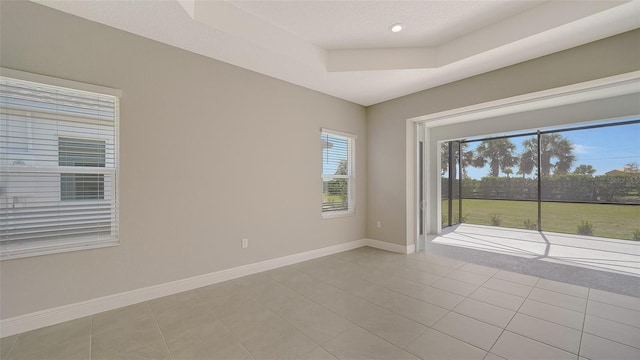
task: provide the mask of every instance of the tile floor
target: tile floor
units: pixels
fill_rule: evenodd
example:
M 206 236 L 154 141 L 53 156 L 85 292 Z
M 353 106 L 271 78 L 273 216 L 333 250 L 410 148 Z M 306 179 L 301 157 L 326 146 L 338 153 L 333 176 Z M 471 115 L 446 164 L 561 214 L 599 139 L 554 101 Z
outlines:
M 112 359 L 457 359 L 640 359 L 640 299 L 520 274 L 428 254 L 401 255 L 370 248 L 361 248 L 350 251 L 138 304 L 1 339 L 0 354 L 1 359 Z

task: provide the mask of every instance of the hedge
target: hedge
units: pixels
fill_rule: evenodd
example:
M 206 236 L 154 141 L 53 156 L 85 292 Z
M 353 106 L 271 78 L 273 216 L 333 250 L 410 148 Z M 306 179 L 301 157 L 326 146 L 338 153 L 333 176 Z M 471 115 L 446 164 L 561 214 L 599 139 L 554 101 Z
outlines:
M 572 175 L 559 175 L 542 178 L 542 201 L 606 202 L 640 204 L 640 177 L 628 175 L 605 176 Z M 480 180 L 467 178 L 462 179 L 462 197 L 474 199 L 500 199 L 523 200 L 537 200 L 537 179 L 514 177 L 484 177 Z M 447 199 L 447 178 L 442 178 L 442 198 Z M 458 179 L 453 185 L 458 188 Z

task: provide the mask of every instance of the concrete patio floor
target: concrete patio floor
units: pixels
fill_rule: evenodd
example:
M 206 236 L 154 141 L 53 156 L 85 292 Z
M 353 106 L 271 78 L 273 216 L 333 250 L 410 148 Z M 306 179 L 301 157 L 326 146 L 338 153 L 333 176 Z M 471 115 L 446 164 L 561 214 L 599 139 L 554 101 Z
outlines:
M 441 235 L 427 237 L 426 251 L 476 261 L 487 265 L 500 263 L 509 266 L 516 271 L 581 285 L 585 285 L 635 296 L 640 296 L 640 242 L 635 241 L 518 229 L 468 224 L 460 224 L 443 230 Z

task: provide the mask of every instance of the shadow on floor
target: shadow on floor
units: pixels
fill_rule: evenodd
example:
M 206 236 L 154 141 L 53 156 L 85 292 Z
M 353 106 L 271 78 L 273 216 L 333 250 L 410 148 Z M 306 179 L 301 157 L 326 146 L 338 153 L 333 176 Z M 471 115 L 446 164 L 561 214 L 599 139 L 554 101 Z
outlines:
M 445 230 L 440 236 L 432 236 L 427 239 L 426 252 L 471 262 L 544 278 L 636 297 L 640 297 L 640 243 L 622 240 L 533 231 L 529 230 L 499 228 L 488 226 L 462 224 Z

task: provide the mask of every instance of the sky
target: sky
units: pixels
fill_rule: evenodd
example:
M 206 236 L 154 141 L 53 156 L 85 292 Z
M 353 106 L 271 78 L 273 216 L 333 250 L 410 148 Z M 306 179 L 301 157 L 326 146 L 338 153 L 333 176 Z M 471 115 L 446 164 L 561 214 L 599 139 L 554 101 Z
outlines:
M 559 133 L 573 142 L 576 159 L 571 171 L 581 164 L 592 165 L 596 171 L 595 175 L 603 175 L 607 172 L 624 166 L 634 161 L 640 165 L 640 123 L 633 124 L 563 132 Z M 489 167 L 479 168 L 468 167 L 468 177 L 478 179 L 489 174 Z M 522 151 L 522 142 L 531 137 L 519 137 L 511 139 L 516 148 L 516 155 Z M 469 143 L 469 149 L 474 149 L 480 142 Z M 514 174 L 518 169 L 514 168 Z

